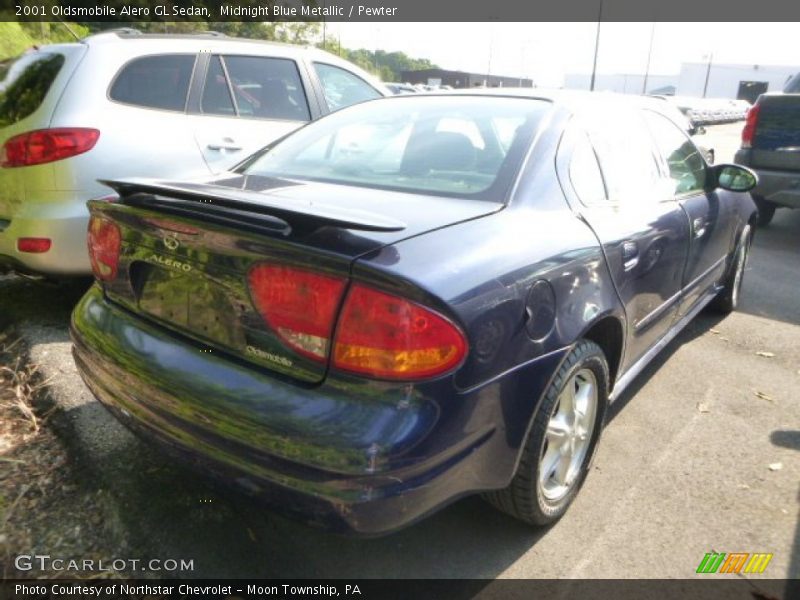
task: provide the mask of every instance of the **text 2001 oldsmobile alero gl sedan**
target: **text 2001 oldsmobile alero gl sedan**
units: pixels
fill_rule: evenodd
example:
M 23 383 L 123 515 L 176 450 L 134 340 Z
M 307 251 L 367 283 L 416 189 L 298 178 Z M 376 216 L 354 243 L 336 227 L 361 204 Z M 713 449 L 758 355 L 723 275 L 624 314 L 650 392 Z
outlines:
M 96 283 L 73 312 L 74 355 L 85 381 L 103 404 L 133 429 L 219 476 L 238 482 L 283 510 L 335 529 L 373 535 L 397 529 L 466 494 L 481 492 L 497 507 L 531 524 L 547 524 L 561 517 L 579 490 L 600 436 L 608 404 L 700 309 L 712 301 L 723 312 L 735 309 L 757 211 L 747 191 L 756 183 L 752 173 L 733 164 L 709 167 L 688 137 L 669 118 L 614 95 L 531 95 L 482 94 L 408 96 L 363 103 L 313 123 L 255 155 L 222 178 L 208 183 L 135 180 L 109 182 L 119 197 L 90 203 L 89 245 Z

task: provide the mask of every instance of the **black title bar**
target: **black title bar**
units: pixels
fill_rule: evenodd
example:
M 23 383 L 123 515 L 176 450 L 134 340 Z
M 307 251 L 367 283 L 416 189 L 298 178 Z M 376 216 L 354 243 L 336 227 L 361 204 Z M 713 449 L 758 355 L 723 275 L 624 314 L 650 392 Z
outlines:
M 397 22 L 570 21 L 575 22 L 616 21 L 745 22 L 800 21 L 800 3 L 793 0 L 630 0 L 285 0 L 256 1 L 252 0 L 95 0 L 0 0 L 0 21 L 42 21 L 112 22 L 129 23 L 147 21 L 303 21 Z

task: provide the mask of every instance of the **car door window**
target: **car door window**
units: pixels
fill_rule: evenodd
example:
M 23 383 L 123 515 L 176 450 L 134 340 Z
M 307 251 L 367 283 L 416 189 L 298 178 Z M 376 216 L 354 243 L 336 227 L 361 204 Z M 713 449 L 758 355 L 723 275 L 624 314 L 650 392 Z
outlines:
M 652 140 L 641 116 L 637 110 L 616 114 L 606 113 L 590 120 L 587 131 L 599 161 L 609 201 L 621 204 L 638 204 L 662 200 L 665 195 Z
M 232 98 L 231 98 L 229 85 L 222 66 L 221 60 L 217 55 L 211 58 L 205 82 L 201 102 L 201 109 L 203 113 L 210 114 L 234 116 L 236 113 Z
M 354 104 L 382 96 L 378 91 L 358 76 L 344 69 L 323 63 L 314 63 L 314 67 L 320 81 L 326 101 L 331 111 L 337 110 Z
M 223 61 L 234 95 L 236 111 L 239 117 L 304 121 L 310 121 L 309 107 L 296 62 L 290 59 L 244 56 L 224 56 Z
M 666 164 L 672 193 L 677 196 L 703 192 L 706 184 L 706 165 L 701 153 L 690 139 L 672 121 L 660 114 L 650 111 L 644 111 L 644 117 L 651 132 L 657 148 Z
M 175 111 L 184 111 L 190 82 L 195 62 L 195 55 L 183 55 L 156 55 L 140 57 L 131 61 L 124 66 L 113 82 L 109 95 L 112 100 L 143 107 Z

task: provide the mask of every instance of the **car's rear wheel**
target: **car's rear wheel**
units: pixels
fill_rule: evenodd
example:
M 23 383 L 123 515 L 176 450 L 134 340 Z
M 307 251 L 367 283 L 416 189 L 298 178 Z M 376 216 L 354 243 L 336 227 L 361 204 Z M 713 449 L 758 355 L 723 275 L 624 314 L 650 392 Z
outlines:
M 573 349 L 565 360 L 548 389 L 535 418 L 514 477 L 507 488 L 483 495 L 487 500 L 501 510 L 523 521 L 537 525 L 547 525 L 556 521 L 564 514 L 576 495 L 586 476 L 602 429 L 608 393 L 609 378 L 606 358 L 599 346 L 589 340 L 582 340 Z
M 730 270 L 725 279 L 722 289 L 714 300 L 712 306 L 718 311 L 726 314 L 734 311 L 738 307 L 741 289 L 744 273 L 746 267 L 752 235 L 751 226 L 747 225 L 742 232 L 736 250 Z
M 776 205 L 766 200 L 759 196 L 753 196 L 758 211 L 757 224 L 760 227 L 765 227 L 771 222 L 774 216 L 776 208 Z

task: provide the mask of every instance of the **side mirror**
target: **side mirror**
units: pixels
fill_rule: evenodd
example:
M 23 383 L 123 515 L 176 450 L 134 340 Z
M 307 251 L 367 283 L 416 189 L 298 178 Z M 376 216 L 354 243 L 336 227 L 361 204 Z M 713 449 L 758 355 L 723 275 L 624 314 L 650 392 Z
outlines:
M 712 167 L 717 187 L 730 191 L 739 192 L 747 192 L 753 189 L 758 183 L 758 177 L 753 171 L 745 167 L 734 164 L 721 164 Z
M 697 126 L 695 130 L 695 135 L 703 135 L 707 133 L 706 128 L 703 126 Z

